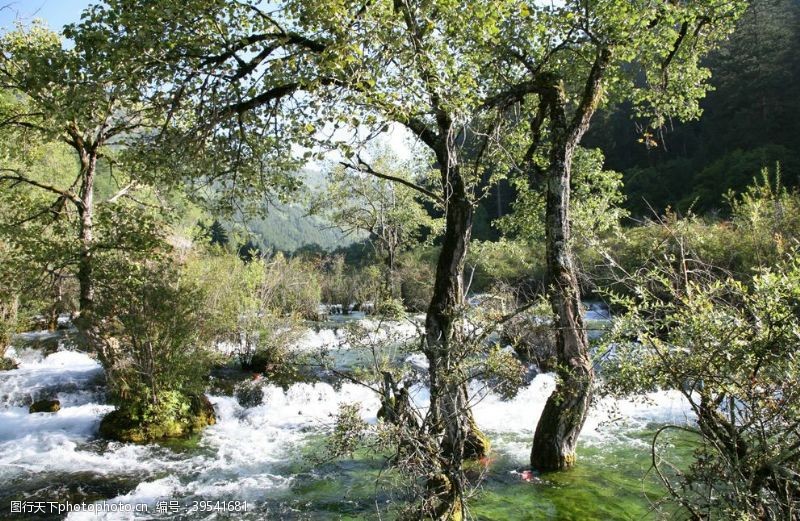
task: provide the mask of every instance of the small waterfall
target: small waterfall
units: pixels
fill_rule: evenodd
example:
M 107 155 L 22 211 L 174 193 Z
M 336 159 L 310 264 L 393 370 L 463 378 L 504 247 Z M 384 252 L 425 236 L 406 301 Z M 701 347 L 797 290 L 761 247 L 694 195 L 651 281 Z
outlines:
M 217 411 L 218 423 L 205 429 L 195 441 L 140 446 L 96 439 L 100 418 L 114 408 L 105 402 L 102 367 L 86 354 L 68 350 L 62 345 L 58 351 L 48 354 L 41 349 L 17 348 L 9 352 L 19 363 L 18 369 L 0 373 L 0 481 L 9 485 L 0 491 L 0 505 L 21 498 L 48 501 L 65 501 L 83 493 L 84 484 L 117 483 L 100 494 L 109 503 L 148 504 L 151 519 L 158 502 L 178 499 L 183 506 L 195 500 L 212 501 L 241 500 L 261 507 L 252 519 L 258 519 L 278 502 L 294 502 L 295 484 L 323 479 L 310 462 L 301 460 L 302 451 L 314 451 L 329 431 L 341 404 L 361 404 L 362 419 L 375 424 L 380 402 L 372 390 L 346 381 L 340 385 L 297 383 L 285 390 L 269 383 L 259 383 L 264 397 L 259 405 L 244 408 L 233 396 L 209 396 Z M 551 374 L 539 374 L 511 400 L 504 400 L 475 381 L 469 390 L 477 424 L 492 438 L 495 449 L 521 466 L 526 465 L 536 421 L 556 382 Z M 652 422 L 691 422 L 686 406 L 677 393 L 660 392 L 632 401 L 599 400 L 592 410 L 582 434 L 582 443 L 600 446 L 625 440 L 625 433 L 640 430 Z M 360 322 L 367 330 L 365 341 L 410 340 L 418 333 L 414 322 L 384 324 L 383 328 L 368 318 Z M 344 330 L 336 327 L 306 332 L 294 349 L 349 348 Z M 56 413 L 28 414 L 28 404 L 40 398 L 58 398 L 63 408 Z M 423 409 L 429 405 L 429 391 L 422 382 L 409 389 L 412 401 Z M 402 361 L 423 374 L 427 363 L 423 355 L 403 355 Z M 66 519 L 121 519 L 120 514 L 72 513 Z M 610 426 L 606 424 L 614 416 L 623 420 Z

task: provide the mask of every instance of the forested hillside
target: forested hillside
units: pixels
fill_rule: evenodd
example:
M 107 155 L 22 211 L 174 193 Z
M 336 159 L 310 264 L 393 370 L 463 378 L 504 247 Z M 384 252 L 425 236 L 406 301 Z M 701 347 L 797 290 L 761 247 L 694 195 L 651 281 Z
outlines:
M 356 237 L 347 237 L 331 223 L 317 216 L 309 215 L 307 207 L 297 204 L 290 204 L 274 203 L 263 216 L 234 220 L 227 223 L 230 228 L 241 230 L 245 237 L 265 252 L 272 249 L 287 252 L 293 252 L 304 247 L 317 247 L 322 250 L 329 251 L 346 246 L 354 241 Z
M 738 23 L 737 29 L 728 42 L 706 59 L 705 64 L 711 71 L 710 83 L 714 88 L 701 103 L 703 115 L 699 120 L 687 123 L 672 121 L 657 133 L 647 133 L 641 121 L 637 121 L 630 105 L 623 105 L 615 110 L 603 112 L 586 140 L 586 146 L 597 146 L 605 152 L 607 168 L 623 172 L 627 199 L 626 206 L 637 216 L 652 215 L 651 206 L 657 213 L 668 206 L 684 211 L 690 208 L 701 213 L 713 210 L 730 211 L 722 196 L 730 189 L 740 193 L 765 165 L 774 171 L 777 161 L 781 164 L 782 182 L 789 186 L 800 185 L 800 3 L 796 0 L 754 0 Z

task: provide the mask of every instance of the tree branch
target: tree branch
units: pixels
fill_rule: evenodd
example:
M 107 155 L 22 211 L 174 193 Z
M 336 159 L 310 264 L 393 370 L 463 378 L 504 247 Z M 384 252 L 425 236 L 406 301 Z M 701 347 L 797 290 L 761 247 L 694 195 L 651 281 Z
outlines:
M 50 192 L 56 194 L 69 200 L 78 206 L 82 206 L 81 200 L 74 194 L 68 191 L 62 190 L 55 187 L 26 177 L 20 174 L 18 170 L 6 168 L 0 168 L 0 182 L 5 181 L 11 181 L 17 183 L 25 183 L 30 185 Z
M 597 107 L 602 93 L 602 82 L 605 71 L 611 60 L 612 55 L 611 50 L 607 47 L 599 48 L 585 85 L 585 89 L 575 113 L 569 129 L 569 137 L 573 143 L 577 143 L 588 127 L 589 122 Z
M 358 161 L 357 165 L 345 162 L 340 162 L 341 165 L 347 168 L 366 173 L 375 177 L 401 184 L 417 191 L 440 204 L 444 205 L 444 201 L 441 197 L 429 190 L 423 187 L 405 179 L 391 175 L 378 172 L 375 170 L 359 156 L 357 156 Z

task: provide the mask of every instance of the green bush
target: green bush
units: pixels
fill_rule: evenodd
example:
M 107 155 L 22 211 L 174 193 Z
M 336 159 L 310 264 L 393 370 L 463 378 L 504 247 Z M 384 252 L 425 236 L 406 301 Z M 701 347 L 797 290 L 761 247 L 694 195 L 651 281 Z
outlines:
M 319 271 L 314 263 L 297 257 L 288 259 L 278 252 L 272 259 L 264 261 L 265 277 L 260 293 L 263 301 L 268 301 L 271 308 L 277 310 L 287 315 L 297 315 L 306 319 L 315 319 L 318 313 L 319 305 L 321 301 L 321 287 Z
M 614 282 L 622 272 L 632 277 L 643 267 L 656 260 L 691 258 L 696 263 L 730 273 L 737 279 L 745 280 L 757 269 L 775 265 L 789 250 L 800 243 L 800 193 L 786 189 L 781 185 L 779 171 L 773 177 L 764 169 L 760 181 L 753 183 L 740 195 L 729 193 L 727 198 L 731 208 L 730 220 L 704 219 L 692 214 L 682 217 L 670 210 L 662 217 L 625 230 L 621 233 L 606 238 L 599 249 L 579 249 L 581 264 L 588 278 L 601 286 L 615 287 L 624 291 L 625 287 Z
M 737 239 L 733 245 L 744 261 L 740 269 L 773 265 L 800 241 L 800 194 L 796 191 L 788 191 L 781 183 L 781 171 L 779 165 L 772 176 L 767 168 L 762 170 L 761 179 L 754 182 L 738 197 L 732 192 L 728 192 L 727 199 L 731 208 L 731 224 L 736 233 Z
M 652 444 L 654 468 L 672 499 L 691 519 L 792 519 L 800 507 L 800 433 L 797 428 L 800 411 L 800 391 L 795 384 L 800 376 L 800 264 L 795 250 L 791 259 L 770 269 L 762 269 L 744 282 L 723 276 L 686 256 L 675 262 L 653 262 L 630 280 L 632 296 L 618 302 L 628 312 L 618 318 L 607 345 L 611 353 L 605 368 L 606 389 L 621 395 L 635 394 L 660 388 L 680 391 L 697 419 L 691 425 L 667 425 L 658 430 Z M 665 434 L 675 430 L 695 441 L 690 465 L 677 464 L 676 449 Z
M 323 274 L 323 283 L 322 298 L 325 303 L 340 305 L 346 311 L 351 304 L 359 306 L 369 302 L 374 305 L 382 300 L 387 292 L 385 267 L 375 264 L 367 264 L 360 266 L 348 266 L 343 256 L 337 255 L 329 259 Z
M 401 281 L 400 290 L 404 305 L 407 309 L 420 312 L 427 310 L 432 297 L 436 260 L 438 256 L 438 249 L 429 247 L 420 247 L 400 254 L 398 276 Z
M 466 278 L 471 279 L 470 292 L 485 292 L 499 284 L 508 284 L 519 286 L 530 280 L 541 280 L 544 276 L 544 265 L 543 244 L 540 250 L 521 241 L 502 240 L 497 242 L 473 242 L 468 253 Z
M 390 297 L 386 297 L 379 302 L 376 308 L 376 313 L 389 319 L 398 320 L 404 318 L 406 314 L 403 302 L 399 299 Z
M 98 356 L 106 372 L 111 401 L 118 405 L 118 410 L 105 421 L 101 430 L 105 435 L 117 439 L 140 441 L 162 437 L 182 435 L 213 421 L 213 408 L 209 409 L 203 396 L 213 355 L 210 344 L 215 330 L 202 289 L 183 276 L 178 265 L 169 257 L 163 256 L 139 264 L 125 260 L 113 267 L 106 265 L 103 282 L 97 294 L 92 334 L 97 336 Z

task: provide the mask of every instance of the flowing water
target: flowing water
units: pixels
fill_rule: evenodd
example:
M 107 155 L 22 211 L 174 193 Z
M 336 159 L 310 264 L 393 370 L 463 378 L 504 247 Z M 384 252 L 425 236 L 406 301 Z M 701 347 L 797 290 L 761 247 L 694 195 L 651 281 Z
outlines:
M 373 423 L 380 403 L 371 391 L 351 383 L 296 383 L 285 390 L 264 382 L 262 405 L 244 408 L 234 397 L 210 394 L 219 422 L 191 439 L 141 446 L 97 439 L 100 418 L 114 408 L 105 402 L 102 368 L 88 355 L 71 350 L 67 339 L 45 333 L 32 333 L 19 338 L 9 354 L 19 362 L 19 369 L 0 373 L 0 519 L 374 519 L 398 498 L 385 487 L 376 485 L 379 476 L 386 476 L 383 459 L 360 454 L 348 460 L 312 463 L 320 451 L 340 404 L 361 403 L 363 419 Z M 477 519 L 496 520 L 642 519 L 648 517 L 651 499 L 662 493 L 652 476 L 646 476 L 649 465 L 649 439 L 655 426 L 668 422 L 689 422 L 686 404 L 675 393 L 657 393 L 631 401 L 601 401 L 592 410 L 581 438 L 578 467 L 573 471 L 529 479 L 525 472 L 535 421 L 555 383 L 551 375 L 539 374 L 513 399 L 507 401 L 474 387 L 474 413 L 479 426 L 492 438 L 494 451 L 483 487 L 470 502 Z M 342 333 L 333 327 L 307 333 L 298 347 L 307 349 L 336 344 Z M 28 406 L 34 399 L 59 398 L 62 408 L 56 413 L 28 414 Z M 413 386 L 413 400 L 424 406 L 428 398 L 425 386 Z M 84 511 L 64 512 L 68 505 L 83 505 Z M 413 335 L 414 328 L 407 325 L 395 329 Z M 419 357 L 410 357 L 408 364 L 423 365 Z M 102 513 L 85 511 L 104 508 L 112 511 Z

